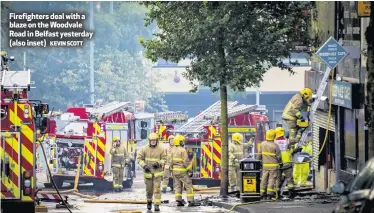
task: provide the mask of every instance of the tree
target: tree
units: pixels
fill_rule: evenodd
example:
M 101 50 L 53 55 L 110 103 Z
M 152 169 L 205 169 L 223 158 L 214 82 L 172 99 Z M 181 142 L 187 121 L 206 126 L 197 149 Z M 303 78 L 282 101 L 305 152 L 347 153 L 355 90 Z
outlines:
M 147 25 L 155 21 L 160 30 L 155 34 L 156 38 L 152 40 L 140 40 L 146 50 L 146 56 L 153 61 L 160 58 L 174 62 L 187 58 L 191 59 L 192 63 L 187 69 L 185 77 L 191 81 L 198 80 L 202 85 L 211 87 L 213 91 L 220 90 L 221 108 L 222 148 L 222 174 L 220 195 L 226 198 L 228 190 L 228 139 L 227 116 L 227 87 L 237 91 L 243 91 L 248 87 L 256 87 L 262 79 L 263 74 L 272 66 L 278 66 L 292 71 L 292 68 L 282 64 L 279 58 L 289 57 L 289 51 L 293 46 L 293 42 L 300 41 L 302 37 L 307 37 L 306 29 L 308 17 L 303 12 L 308 9 L 309 3 L 303 2 L 227 2 L 151 2 L 144 3 L 150 10 L 146 17 Z
M 368 77 L 367 82 L 367 98 L 368 120 L 369 142 L 368 146 L 369 150 L 368 149 L 369 157 L 373 157 L 374 155 L 374 4 L 372 1 L 370 6 L 371 12 L 370 17 L 370 21 L 369 25 L 366 30 L 366 40 L 368 45 L 367 54 L 367 68 L 368 74 L 367 72 Z

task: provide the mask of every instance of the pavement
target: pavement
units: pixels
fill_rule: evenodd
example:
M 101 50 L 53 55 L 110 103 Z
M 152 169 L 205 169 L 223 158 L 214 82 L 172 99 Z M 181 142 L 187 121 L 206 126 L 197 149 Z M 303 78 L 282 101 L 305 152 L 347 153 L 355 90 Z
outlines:
M 148 211 L 145 204 L 128 204 L 106 203 L 85 203 L 83 198 L 74 195 L 68 194 L 68 203 L 74 207 L 71 209 L 72 213 L 107 213 L 144 212 L 149 213 L 154 211 Z M 90 185 L 79 185 L 78 189 L 80 193 L 88 195 L 94 195 L 98 196 L 98 200 L 145 200 L 145 186 L 142 174 L 137 173 L 137 177 L 134 181 L 132 188 L 126 189 L 121 193 L 103 192 L 95 191 L 94 186 Z M 163 194 L 161 200 L 169 200 L 169 203 L 161 204 L 160 207 L 162 213 L 177 213 L 181 212 L 185 213 L 194 212 L 194 213 L 201 212 L 213 213 L 228 212 L 226 209 L 215 206 L 209 206 L 187 207 L 177 207 L 175 201 L 173 192 L 169 191 L 167 193 Z M 56 203 L 46 202 L 42 202 L 41 204 L 47 207 L 49 213 L 68 213 L 68 209 L 56 209 Z M 218 195 L 218 191 L 210 194 L 199 194 L 195 193 L 195 199 L 204 199 L 204 198 Z M 71 189 L 71 186 L 65 186 L 63 190 Z M 183 198 L 186 199 L 186 195 L 184 191 Z
M 232 199 L 228 201 L 220 201 L 222 200 L 213 201 L 213 205 L 224 208 L 230 210 L 237 204 L 239 204 L 233 210 L 240 213 L 301 213 L 299 212 L 308 213 L 331 213 L 335 206 L 338 200 L 338 197 L 325 194 L 316 194 L 311 196 L 297 197 L 292 200 L 272 201 L 266 202 L 262 202 L 244 205 L 240 205 L 239 199 Z

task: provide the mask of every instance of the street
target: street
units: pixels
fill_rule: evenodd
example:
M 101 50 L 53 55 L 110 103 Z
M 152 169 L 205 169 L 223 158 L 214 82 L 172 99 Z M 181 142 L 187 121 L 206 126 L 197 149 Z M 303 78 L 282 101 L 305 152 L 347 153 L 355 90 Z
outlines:
M 85 203 L 83 198 L 73 195 L 68 195 L 68 202 L 75 207 L 71 209 L 73 213 L 111 213 L 131 211 L 144 212 L 152 212 L 154 211 L 147 211 L 145 204 L 129 204 L 95 203 Z M 126 189 L 120 193 L 115 193 L 107 192 L 103 194 L 91 191 L 93 186 L 81 185 L 78 188 L 79 192 L 83 194 L 94 195 L 98 196 L 98 200 L 145 200 L 145 187 L 143 177 L 141 172 L 137 171 L 137 176 L 131 189 Z M 173 192 L 168 191 L 166 194 L 162 194 L 161 200 L 169 200 L 169 204 L 161 204 L 160 208 L 162 212 L 182 212 L 186 213 L 191 212 L 208 212 L 213 213 L 224 212 L 228 212 L 228 210 L 213 206 L 187 207 L 176 207 L 176 205 Z M 56 209 L 56 203 L 46 202 L 41 203 L 48 208 L 48 212 L 53 213 L 68 213 L 68 209 Z M 211 196 L 214 194 L 199 194 L 195 191 L 195 199 L 199 199 Z M 183 199 L 186 199 L 184 191 Z M 63 190 L 69 189 L 66 186 Z

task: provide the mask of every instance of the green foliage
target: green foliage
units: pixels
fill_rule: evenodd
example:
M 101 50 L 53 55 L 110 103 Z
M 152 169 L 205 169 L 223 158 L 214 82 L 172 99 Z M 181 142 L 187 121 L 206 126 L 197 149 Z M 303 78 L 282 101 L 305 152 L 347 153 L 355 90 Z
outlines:
M 302 12 L 310 6 L 308 2 L 233 2 L 152 2 L 144 4 L 151 10 L 147 15 L 147 25 L 155 21 L 160 29 L 156 34 L 156 39 L 141 42 L 146 49 L 146 56 L 154 62 L 159 58 L 176 62 L 184 58 L 192 59 L 192 63 L 185 77 L 192 81 L 196 79 L 203 85 L 211 87 L 213 91 L 218 90 L 217 82 L 221 82 L 236 91 L 244 91 L 246 87 L 256 87 L 262 79 L 264 73 L 272 66 L 277 66 L 291 70 L 290 68 L 280 62 L 279 58 L 289 57 L 289 51 L 293 46 L 295 42 L 301 41 L 307 37 L 306 28 L 308 24 L 308 17 Z M 300 30 L 295 33 L 296 25 Z
M 144 17 L 147 9 L 137 3 L 125 2 L 114 2 L 114 14 L 109 13 L 109 2 L 101 2 L 101 8 L 99 12 L 94 5 L 94 38 L 95 49 L 94 58 L 95 80 L 95 99 L 102 99 L 106 101 L 132 101 L 141 99 L 146 101 L 148 110 L 154 108 L 160 110 L 165 108 L 162 94 L 158 94 L 153 82 L 146 76 L 151 69 L 151 64 L 147 63 L 142 56 L 143 47 L 138 41 L 139 36 L 149 39 L 155 29 L 155 25 L 144 28 Z M 32 73 L 32 79 L 35 83 L 36 89 L 31 90 L 32 98 L 45 101 L 59 109 L 90 102 L 89 81 L 90 64 L 89 57 L 89 42 L 87 41 L 84 48 L 18 48 L 6 49 L 9 55 L 16 55 L 16 60 L 13 64 L 12 69 L 23 69 L 23 55 L 26 51 L 27 59 L 27 68 L 36 71 Z M 25 3 L 11 2 L 14 8 L 20 11 L 28 10 L 35 13 L 49 11 L 58 12 L 77 11 L 89 15 L 89 6 L 87 2 L 29 2 Z M 2 43 L 7 45 L 7 38 L 3 37 Z M 87 29 L 89 26 L 87 16 L 86 21 Z

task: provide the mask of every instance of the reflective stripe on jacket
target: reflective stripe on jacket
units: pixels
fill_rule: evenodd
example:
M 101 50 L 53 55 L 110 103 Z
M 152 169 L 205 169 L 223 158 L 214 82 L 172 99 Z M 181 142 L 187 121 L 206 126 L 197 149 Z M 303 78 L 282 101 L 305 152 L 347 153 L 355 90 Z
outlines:
M 260 145 L 260 149 L 258 154 L 257 157 L 258 160 L 262 160 L 262 164 L 264 169 L 269 170 L 275 170 L 279 168 L 279 163 L 283 162 L 282 161 L 281 157 L 281 153 L 278 145 L 272 141 L 263 141 Z
M 158 145 L 155 147 L 151 147 L 148 145 L 141 149 L 140 151 L 137 155 L 137 159 L 138 163 L 142 168 L 146 165 L 150 168 L 151 172 L 152 173 L 144 173 L 144 177 L 147 178 L 152 178 L 152 176 L 157 177 L 162 177 L 163 175 L 162 168 L 164 165 L 166 161 L 167 157 L 165 152 L 162 147 Z M 156 169 L 153 168 L 153 165 L 157 163 L 159 163 L 160 167 Z
M 303 105 L 303 101 L 301 93 L 298 93 L 294 95 L 287 104 L 283 111 L 282 118 L 282 119 L 287 120 L 296 120 L 296 119 L 301 117 L 302 116 L 301 109 Z
M 168 163 L 169 167 L 172 171 L 176 171 L 187 172 L 187 171 L 192 169 L 192 163 L 189 161 L 188 154 L 185 148 L 180 146 L 177 146 L 170 149 L 170 154 L 168 159 Z
M 111 149 L 110 154 L 112 155 L 111 164 L 112 167 L 117 167 L 121 168 L 125 167 L 125 163 L 126 164 L 128 160 L 128 156 L 126 148 L 124 145 L 119 146 L 121 147 L 116 147 Z

